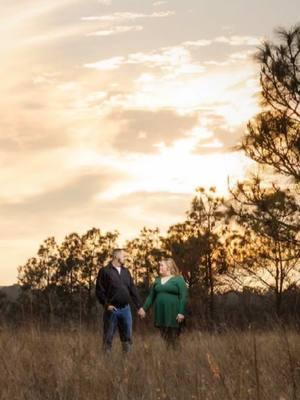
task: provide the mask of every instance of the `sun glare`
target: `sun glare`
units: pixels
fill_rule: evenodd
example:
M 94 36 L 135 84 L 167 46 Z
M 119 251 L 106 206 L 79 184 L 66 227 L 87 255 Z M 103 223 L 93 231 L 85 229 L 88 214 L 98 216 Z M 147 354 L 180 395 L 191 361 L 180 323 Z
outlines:
M 128 175 L 128 180 L 122 182 L 111 186 L 107 191 L 100 193 L 97 197 L 98 200 L 104 199 L 108 200 L 112 200 L 126 194 L 137 192 L 157 192 L 182 193 L 193 193 L 198 186 L 202 186 L 208 188 L 215 185 L 218 195 L 225 195 L 229 192 L 227 186 L 228 178 L 232 182 L 243 177 L 250 163 L 242 154 L 237 152 L 225 153 L 214 153 L 203 155 L 191 154 L 186 143 L 178 143 L 171 148 L 161 148 L 161 152 L 156 155 L 140 156 L 136 156 L 129 159 L 124 164 L 124 169 Z

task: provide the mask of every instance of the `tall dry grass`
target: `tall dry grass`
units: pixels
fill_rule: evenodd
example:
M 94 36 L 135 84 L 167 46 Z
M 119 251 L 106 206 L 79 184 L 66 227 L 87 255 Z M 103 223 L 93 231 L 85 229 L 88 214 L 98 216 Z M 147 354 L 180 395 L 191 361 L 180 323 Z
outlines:
M 185 332 L 180 350 L 167 350 L 158 334 L 135 334 L 133 351 L 125 358 L 121 351 L 118 337 L 115 338 L 113 352 L 108 356 L 101 353 L 101 339 L 98 332 L 89 330 L 41 330 L 36 327 L 20 329 L 2 328 L 0 332 L 0 399 L 11 400 L 98 400 L 115 399 L 122 400 L 205 399 L 224 400 L 228 399 L 295 400 L 300 399 L 300 334 L 292 329 L 287 332 L 279 328 L 266 332 L 230 332 L 212 335 L 199 332 Z

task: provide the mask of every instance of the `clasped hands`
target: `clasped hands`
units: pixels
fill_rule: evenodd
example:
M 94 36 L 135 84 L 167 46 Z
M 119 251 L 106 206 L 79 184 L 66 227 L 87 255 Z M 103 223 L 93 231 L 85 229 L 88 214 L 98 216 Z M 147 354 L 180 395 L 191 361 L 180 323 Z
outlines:
M 137 313 L 141 319 L 144 319 L 146 315 L 146 314 L 145 310 L 141 307 L 141 309 L 140 307 Z M 177 322 L 180 323 L 185 319 L 184 315 L 179 313 L 176 318 Z
M 179 313 L 176 318 L 177 322 L 179 323 L 183 322 L 184 318 L 185 318 L 184 315 Z
M 140 307 L 137 313 L 141 319 L 145 318 L 146 314 L 145 310 L 141 307 L 141 309 Z

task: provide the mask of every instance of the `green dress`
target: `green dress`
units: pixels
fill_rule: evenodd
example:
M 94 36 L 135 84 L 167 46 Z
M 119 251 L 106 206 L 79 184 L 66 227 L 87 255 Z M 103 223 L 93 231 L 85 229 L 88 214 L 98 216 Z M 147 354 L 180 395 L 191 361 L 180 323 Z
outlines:
M 152 286 L 149 294 L 143 306 L 143 310 L 147 311 L 152 305 L 154 302 L 155 308 L 155 327 L 171 327 L 178 328 L 180 324 L 176 320 L 177 315 L 181 314 L 185 315 L 185 308 L 187 300 L 187 293 L 188 291 L 187 286 L 182 276 L 172 276 L 166 283 L 162 284 L 160 277 L 156 278 Z

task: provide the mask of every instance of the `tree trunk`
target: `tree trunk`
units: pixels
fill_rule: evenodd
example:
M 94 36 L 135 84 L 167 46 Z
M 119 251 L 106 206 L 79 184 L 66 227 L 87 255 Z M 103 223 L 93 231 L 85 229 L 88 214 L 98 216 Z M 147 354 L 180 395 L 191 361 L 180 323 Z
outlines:
M 210 302 L 209 300 L 210 318 L 212 321 L 214 318 L 215 307 L 214 306 L 214 281 L 212 267 L 211 253 L 209 253 L 208 256 L 208 262 L 209 280 L 209 285 L 210 291 L 209 296 Z

